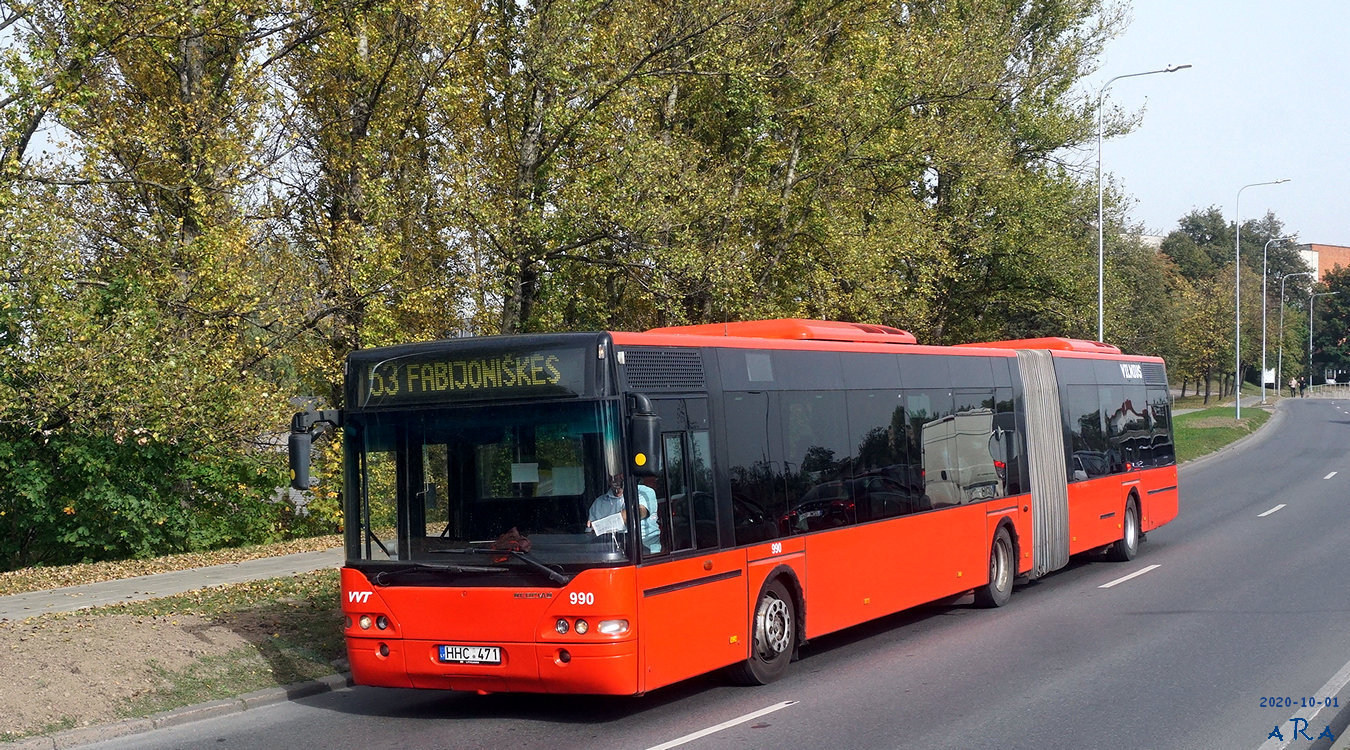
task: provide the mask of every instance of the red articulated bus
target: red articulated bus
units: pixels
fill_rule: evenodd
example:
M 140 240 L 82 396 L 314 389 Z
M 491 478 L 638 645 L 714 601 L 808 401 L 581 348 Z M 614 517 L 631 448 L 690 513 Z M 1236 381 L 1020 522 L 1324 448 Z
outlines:
M 1178 515 L 1177 481 L 1164 362 L 1093 342 L 1048 338 L 946 347 L 920 345 L 905 331 L 881 326 L 805 320 L 768 320 L 626 332 L 580 333 L 472 338 L 357 351 L 346 362 L 346 409 L 296 414 L 290 439 L 294 485 L 308 488 L 310 431 L 319 422 L 340 427 L 343 442 L 347 561 L 341 574 L 346 644 L 357 684 L 492 692 L 509 691 L 636 695 L 720 668 L 749 685 L 777 679 L 806 640 L 927 602 L 969 592 L 985 607 L 1007 603 L 1016 579 L 1033 579 L 1064 566 L 1073 554 L 1099 550 L 1120 561 L 1134 558 L 1144 534 Z

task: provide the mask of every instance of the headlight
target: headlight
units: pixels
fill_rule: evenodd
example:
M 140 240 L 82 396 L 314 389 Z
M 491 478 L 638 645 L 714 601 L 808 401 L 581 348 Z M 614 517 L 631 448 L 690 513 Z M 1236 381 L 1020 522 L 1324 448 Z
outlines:
M 386 630 L 389 626 L 389 622 L 386 616 L 381 615 L 376 618 L 375 624 L 377 628 L 381 630 Z
M 372 618 L 368 615 L 361 615 L 358 622 L 360 628 L 364 630 L 370 629 L 372 622 Z
M 589 629 L 588 623 L 583 619 L 578 619 L 575 624 L 575 630 L 577 634 L 584 635 Z
M 623 619 L 618 619 L 614 620 L 609 620 L 601 621 L 598 626 L 599 632 L 608 635 L 614 635 L 626 633 L 629 628 L 629 624 L 627 620 Z
M 569 626 L 567 620 L 560 618 L 555 623 L 555 631 L 559 634 L 566 634 L 569 630 Z

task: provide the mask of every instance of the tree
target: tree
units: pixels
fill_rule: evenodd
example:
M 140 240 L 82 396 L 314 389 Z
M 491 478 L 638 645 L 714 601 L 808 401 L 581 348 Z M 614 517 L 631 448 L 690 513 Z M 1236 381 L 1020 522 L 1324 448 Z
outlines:
M 1108 245 L 1108 276 L 1106 284 L 1106 339 L 1125 351 L 1149 353 L 1175 363 L 1182 354 L 1183 328 L 1187 302 L 1195 299 L 1195 290 L 1170 257 L 1141 243 L 1137 233 L 1114 238 Z
M 15 35 L 27 57 L 9 57 L 9 105 L 25 115 L 6 120 L 3 220 L 16 240 L 1 255 L 6 273 L 5 389 L 25 397 L 0 404 L 1 517 L 7 526 L 0 554 L 9 565 L 151 554 L 230 543 L 275 533 L 280 507 L 263 502 L 279 482 L 280 466 L 266 442 L 286 406 L 276 372 L 265 363 L 269 333 L 264 300 L 277 272 L 249 241 L 249 183 L 263 162 L 255 141 L 262 94 L 254 52 L 266 33 L 255 26 L 260 10 L 235 2 L 169 2 L 123 5 L 75 2 L 26 5 Z M 71 149 L 46 158 L 27 153 L 38 124 L 28 114 L 57 123 L 72 139 Z
M 1350 368 L 1350 269 L 1337 266 L 1325 274 L 1322 280 L 1329 296 L 1318 296 L 1312 308 L 1316 318 L 1313 328 L 1313 356 L 1310 371 L 1315 374 L 1330 372 L 1339 375 Z
M 1231 284 L 1225 286 L 1220 279 L 1201 279 L 1183 301 L 1182 308 L 1188 311 L 1181 321 L 1179 339 L 1180 351 L 1173 365 L 1174 373 L 1204 382 L 1204 403 L 1208 404 L 1212 391 L 1213 377 L 1229 371 L 1233 356 L 1231 336 L 1234 310 Z
M 1223 216 L 1221 209 L 1215 205 L 1203 210 L 1193 210 L 1178 221 L 1178 228 L 1174 230 L 1164 239 L 1161 249 L 1177 265 L 1184 277 L 1195 280 L 1211 277 L 1220 269 L 1232 261 L 1234 244 L 1232 227 Z
M 1072 94 L 1122 17 L 1096 0 L 904 4 L 860 0 L 633 2 L 412 2 L 408 0 L 146 0 L 134 4 L 40 0 L 2 5 L 15 44 L 0 61 L 0 220 L 12 240 L 0 255 L 0 504 L 10 562 L 151 553 L 283 533 L 298 522 L 266 501 L 282 467 L 268 435 L 282 430 L 294 394 L 341 405 L 342 360 L 351 349 L 415 339 L 580 328 L 622 328 L 771 316 L 833 317 L 901 325 L 931 342 L 1091 332 L 1093 191 L 1062 156 L 1095 134 L 1094 103 Z M 1153 284 L 1185 289 L 1168 265 L 1134 247 L 1112 243 L 1113 312 L 1129 345 L 1165 347 L 1162 329 L 1127 324 Z M 1111 223 L 1123 225 L 1122 198 L 1112 194 Z M 1110 115 L 1113 132 L 1130 122 Z
M 284 326 L 303 355 L 302 374 L 317 394 L 340 405 L 341 360 L 353 349 L 403 340 L 447 337 L 472 328 L 462 289 L 469 274 L 467 260 L 450 240 L 460 231 L 451 197 L 439 183 L 466 166 L 451 154 L 447 132 L 461 126 L 463 80 L 477 77 L 467 46 L 481 28 L 486 11 L 473 3 L 371 3 L 360 0 L 299 0 L 275 54 L 279 72 L 274 84 L 275 120 L 285 126 L 286 178 L 270 203 L 280 254 L 294 253 L 300 270 L 289 290 L 290 311 L 304 311 Z

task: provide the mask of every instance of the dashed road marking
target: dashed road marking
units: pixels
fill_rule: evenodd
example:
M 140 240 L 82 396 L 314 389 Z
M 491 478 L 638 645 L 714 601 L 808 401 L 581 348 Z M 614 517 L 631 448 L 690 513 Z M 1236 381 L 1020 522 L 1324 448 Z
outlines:
M 686 735 L 647 749 L 649 750 L 668 750 L 743 723 L 796 704 L 799 701 L 785 701 L 759 710 Z
M 1109 582 L 1100 586 L 1099 589 L 1108 589 L 1125 582 L 1145 574 L 1160 567 L 1160 564 L 1153 564 L 1135 572 Z

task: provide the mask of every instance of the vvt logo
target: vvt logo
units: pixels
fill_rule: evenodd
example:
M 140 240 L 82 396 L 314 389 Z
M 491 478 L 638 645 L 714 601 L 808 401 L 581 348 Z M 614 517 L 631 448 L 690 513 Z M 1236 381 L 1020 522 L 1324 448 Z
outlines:
M 348 591 L 348 597 L 349 603 L 358 603 L 362 604 L 367 603 L 373 592 L 371 591 Z

